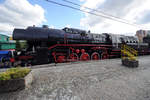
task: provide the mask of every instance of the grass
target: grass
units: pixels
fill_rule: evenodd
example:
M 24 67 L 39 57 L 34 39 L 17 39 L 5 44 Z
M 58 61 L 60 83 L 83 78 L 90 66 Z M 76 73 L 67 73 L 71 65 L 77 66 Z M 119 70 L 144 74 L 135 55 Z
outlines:
M 31 70 L 30 68 L 24 68 L 19 67 L 15 68 L 11 68 L 7 70 L 4 72 L 0 73 L 0 80 L 5 80 L 16 79 L 25 77 Z

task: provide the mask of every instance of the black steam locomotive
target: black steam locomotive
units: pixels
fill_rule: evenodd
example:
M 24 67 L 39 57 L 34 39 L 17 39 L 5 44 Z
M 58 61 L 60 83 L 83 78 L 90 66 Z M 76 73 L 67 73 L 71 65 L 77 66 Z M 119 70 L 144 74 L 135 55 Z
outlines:
M 148 54 L 149 52 L 149 47 L 148 43 L 139 43 L 138 38 L 135 36 L 131 36 L 119 35 L 108 33 L 99 34 L 91 33 L 89 30 L 88 32 L 84 30 L 77 29 L 71 28 L 57 29 L 53 29 L 47 28 L 49 27 L 45 25 L 42 27 L 38 27 L 32 26 L 34 27 L 29 27 L 26 29 L 14 29 L 13 34 L 13 39 L 16 40 L 26 40 L 28 45 L 28 47 L 24 52 L 23 50 L 19 56 L 19 60 L 20 60 L 25 63 L 30 64 L 41 64 L 54 62 L 59 63 L 69 61 L 75 61 L 82 60 L 80 61 L 91 60 L 95 60 L 111 58 L 116 57 L 120 57 L 121 44 L 126 44 L 133 47 L 134 49 L 138 50 L 139 54 Z

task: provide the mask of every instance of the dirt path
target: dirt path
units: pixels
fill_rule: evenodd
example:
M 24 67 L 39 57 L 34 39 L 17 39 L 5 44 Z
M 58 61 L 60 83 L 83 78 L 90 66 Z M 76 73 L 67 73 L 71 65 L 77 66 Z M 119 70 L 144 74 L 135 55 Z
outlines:
M 6 94 L 0 94 L 0 99 L 3 100 L 150 100 L 150 56 L 144 56 L 146 57 L 141 57 L 139 58 L 140 62 L 140 66 L 138 68 L 134 68 L 134 69 L 121 66 L 121 62 L 120 59 L 115 59 L 99 61 L 91 61 L 65 65 L 66 64 L 50 67 L 48 67 L 33 69 L 33 73 L 35 80 L 32 86 L 32 88 L 17 92 Z

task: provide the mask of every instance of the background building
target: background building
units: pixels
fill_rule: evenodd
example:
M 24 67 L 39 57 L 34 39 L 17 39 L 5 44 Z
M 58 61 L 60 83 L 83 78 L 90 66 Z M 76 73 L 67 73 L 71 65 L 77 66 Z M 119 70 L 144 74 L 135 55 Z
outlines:
M 136 36 L 138 37 L 139 41 L 139 42 L 143 42 L 143 38 L 147 36 L 149 34 L 150 36 L 150 30 L 140 30 L 136 31 Z
M 5 50 L 12 49 L 16 49 L 16 42 L 11 40 L 10 42 L 10 37 L 5 35 L 0 34 L 0 50 Z

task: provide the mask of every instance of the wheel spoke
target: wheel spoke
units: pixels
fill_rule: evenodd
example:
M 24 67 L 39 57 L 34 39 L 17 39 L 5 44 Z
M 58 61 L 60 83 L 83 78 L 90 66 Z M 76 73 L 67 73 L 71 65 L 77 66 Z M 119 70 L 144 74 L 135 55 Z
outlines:
M 100 58 L 100 57 L 99 53 L 95 52 L 93 54 L 92 52 L 91 59 L 92 60 L 99 60 Z
M 73 53 L 69 55 L 69 59 L 72 61 L 78 61 L 79 59 L 78 55 L 75 53 Z
M 90 57 L 88 53 L 83 53 L 82 55 L 81 53 L 80 59 L 81 61 L 85 61 L 90 60 Z
M 57 61 L 58 63 L 62 63 L 65 62 L 65 56 L 58 56 Z
M 102 59 L 108 59 L 108 54 L 102 54 Z

